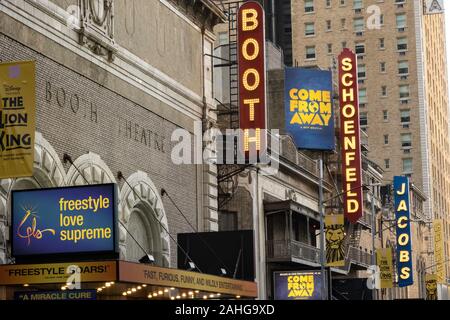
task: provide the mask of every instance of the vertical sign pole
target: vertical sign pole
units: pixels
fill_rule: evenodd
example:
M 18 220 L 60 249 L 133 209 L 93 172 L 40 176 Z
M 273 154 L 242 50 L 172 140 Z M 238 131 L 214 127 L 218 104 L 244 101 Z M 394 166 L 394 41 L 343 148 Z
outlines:
M 318 164 L 319 162 L 319 205 L 320 227 L 320 261 L 321 265 L 322 283 L 321 292 L 322 290 L 322 297 L 323 301 L 328 299 L 327 294 L 327 288 L 326 284 L 327 278 L 325 271 L 325 259 L 324 236 L 324 227 L 323 192 L 323 156 L 321 152 Z
M 372 267 L 376 267 L 376 259 L 375 238 L 376 226 L 375 211 L 375 206 L 374 202 L 375 198 L 374 193 L 375 189 L 375 185 L 372 185 L 371 205 L 372 223 Z M 376 300 L 376 295 L 377 297 L 376 291 L 376 287 L 374 284 L 372 291 L 372 300 Z M 374 281 L 376 281 L 374 276 Z

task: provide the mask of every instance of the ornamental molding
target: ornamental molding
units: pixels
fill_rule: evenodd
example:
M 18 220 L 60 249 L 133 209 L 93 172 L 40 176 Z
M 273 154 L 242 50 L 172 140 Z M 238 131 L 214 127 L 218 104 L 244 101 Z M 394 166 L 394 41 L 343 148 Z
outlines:
M 77 30 L 79 33 L 79 40 L 80 44 L 90 49 L 94 54 L 104 56 L 107 60 L 112 61 L 117 50 L 116 44 L 114 38 L 114 0 L 79 0 L 79 29 Z

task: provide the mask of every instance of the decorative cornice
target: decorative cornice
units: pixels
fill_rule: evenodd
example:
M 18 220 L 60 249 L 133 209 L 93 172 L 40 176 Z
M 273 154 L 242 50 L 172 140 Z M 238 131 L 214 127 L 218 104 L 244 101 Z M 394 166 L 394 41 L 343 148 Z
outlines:
M 212 30 L 215 25 L 219 23 L 225 22 L 226 18 L 225 15 L 216 4 L 209 0 L 167 0 L 176 6 L 182 12 L 191 18 L 194 23 L 201 28 L 204 29 Z

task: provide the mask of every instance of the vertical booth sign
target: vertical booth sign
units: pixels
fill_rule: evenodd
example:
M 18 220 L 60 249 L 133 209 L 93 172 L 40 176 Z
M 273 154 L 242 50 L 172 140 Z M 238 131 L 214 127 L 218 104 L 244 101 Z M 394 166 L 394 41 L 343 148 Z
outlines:
M 259 156 L 266 150 L 266 137 L 265 133 L 266 125 L 266 116 L 265 112 L 266 98 L 265 63 L 265 40 L 264 11 L 260 4 L 254 1 L 245 2 L 239 9 L 238 14 L 238 65 L 239 87 L 239 110 L 240 128 L 242 131 L 240 139 L 241 152 L 245 155 L 247 161 L 251 155 Z
M 352 223 L 356 223 L 358 219 L 362 217 L 363 211 L 363 196 L 362 185 L 361 162 L 360 133 L 358 96 L 357 61 L 356 55 L 349 48 L 345 48 L 338 57 L 339 73 L 339 90 L 340 112 L 340 135 L 342 155 L 343 188 L 345 192 L 343 196 L 344 200 L 344 216 Z
M 403 287 L 408 286 L 413 284 L 412 261 L 411 242 L 410 219 L 410 199 L 409 178 L 402 176 L 394 176 L 394 201 L 396 220 L 397 254 L 398 287 Z

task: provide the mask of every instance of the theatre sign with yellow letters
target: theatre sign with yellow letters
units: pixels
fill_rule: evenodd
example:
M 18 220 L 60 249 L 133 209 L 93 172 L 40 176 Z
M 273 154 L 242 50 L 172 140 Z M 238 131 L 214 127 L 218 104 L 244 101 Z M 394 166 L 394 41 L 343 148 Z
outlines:
M 396 220 L 397 253 L 397 258 L 398 286 L 403 287 L 408 286 L 413 284 L 411 241 L 410 220 L 410 194 L 409 181 L 408 177 L 400 176 L 394 176 L 394 200 Z
M 345 192 L 343 195 L 344 201 L 344 215 L 351 223 L 355 223 L 363 215 L 363 198 L 362 183 L 361 160 L 360 137 L 359 111 L 358 96 L 357 61 L 356 55 L 349 48 L 345 48 L 338 57 L 339 71 L 339 86 L 340 108 L 340 134 L 342 154 L 343 188 Z
M 238 63 L 239 85 L 239 125 L 244 134 L 240 140 L 241 150 L 244 154 L 246 160 L 250 158 L 250 150 L 256 150 L 254 154 L 259 155 L 266 150 L 266 137 L 264 133 L 266 128 L 266 110 L 265 112 L 266 100 L 265 63 L 265 40 L 264 11 L 262 7 L 258 2 L 252 1 L 247 1 L 239 8 L 238 15 Z

